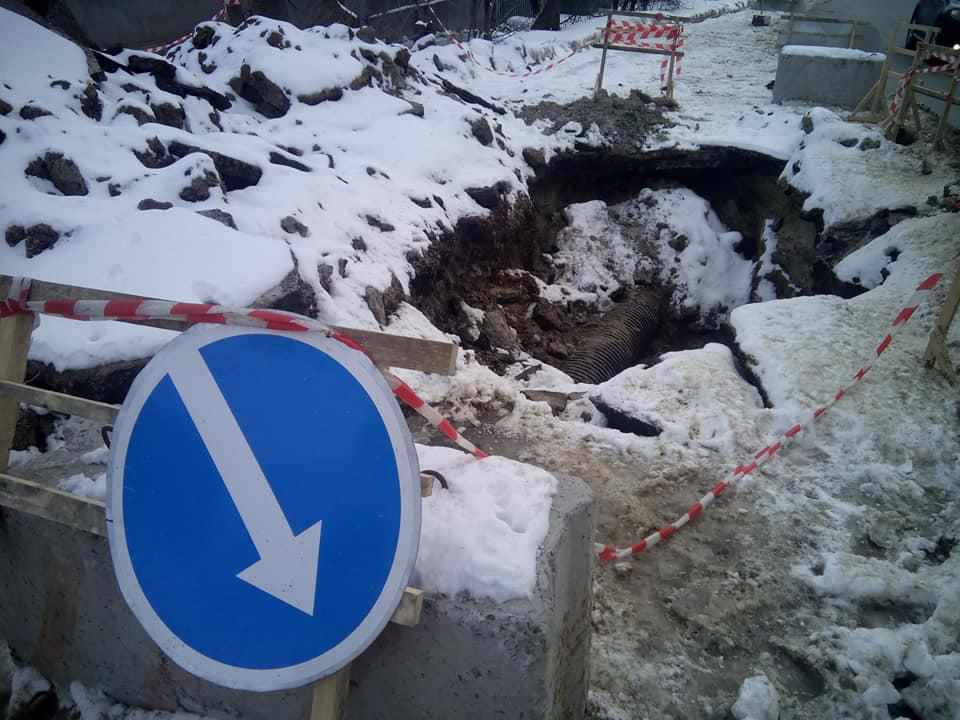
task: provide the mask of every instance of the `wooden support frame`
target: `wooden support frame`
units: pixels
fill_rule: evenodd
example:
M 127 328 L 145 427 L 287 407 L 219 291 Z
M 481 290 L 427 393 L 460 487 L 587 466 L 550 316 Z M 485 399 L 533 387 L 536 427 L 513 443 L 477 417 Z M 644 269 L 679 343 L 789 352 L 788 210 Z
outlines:
M 603 10 L 608 15 L 604 27 L 600 29 L 603 35 L 603 42 L 592 46 L 602 48 L 601 62 L 594 90 L 594 100 L 598 98 L 602 88 L 608 50 L 665 56 L 669 56 L 669 61 L 666 86 L 662 89 L 666 98 L 670 100 L 674 100 L 675 76 L 676 61 L 686 54 L 678 49 L 682 35 L 683 18 L 677 18 L 656 13 L 627 11 Z M 610 40 L 612 22 L 615 15 L 629 17 L 647 18 L 665 21 L 674 25 L 678 28 L 678 34 L 674 37 L 669 50 L 619 45 L 611 45 Z
M 850 31 L 847 35 L 847 49 L 854 49 L 857 38 L 863 36 L 865 32 L 857 29 L 864 25 L 864 21 L 857 18 L 850 18 L 815 16 L 791 12 L 786 16 L 788 20 L 787 28 L 782 37 L 783 41 L 779 43 L 780 47 L 790 44 L 794 35 L 823 35 L 819 32 L 796 30 L 796 22 L 806 22 L 824 24 L 850 24 Z M 834 37 L 841 39 L 842 35 L 838 34 Z
M 888 138 L 895 139 L 905 121 L 908 109 L 912 117 L 924 162 L 924 173 L 929 166 L 928 149 L 923 139 L 923 130 L 917 102 L 917 96 L 929 97 L 944 102 L 944 108 L 939 119 L 933 140 L 934 147 L 942 148 L 951 109 L 958 101 L 954 94 L 960 81 L 960 51 L 939 47 L 930 42 L 923 41 L 919 43 L 909 70 L 905 73 L 888 72 L 888 76 L 899 79 L 902 84 L 904 77 L 908 79 L 900 105 L 894 113 L 881 123 L 881 127 L 885 130 Z M 951 74 L 949 89 L 946 93 L 934 90 L 920 83 L 917 73 L 922 71 L 923 67 L 934 55 L 940 57 L 952 55 L 957 66 Z
M 99 500 L 88 498 L 51 488 L 45 485 L 4 473 L 0 473 L 0 506 L 39 517 L 69 527 L 102 537 L 107 537 L 107 529 L 104 503 Z M 408 587 L 391 619 L 392 623 L 409 627 L 419 625 L 425 594 L 420 589 Z
M 960 268 L 955 273 L 945 301 L 941 309 L 932 331 L 924 357 L 924 362 L 927 367 L 939 370 L 955 386 L 960 378 L 950 359 L 946 344 L 949 331 L 960 306 Z
M 0 380 L 20 383 L 25 379 L 27 357 L 33 325 L 33 318 L 28 316 L 18 317 L 0 318 Z M 15 433 L 18 414 L 18 401 L 10 397 L 0 397 L 0 473 L 8 468 L 8 457 Z
M 917 51 L 898 46 L 898 38 L 902 33 L 906 34 L 912 31 L 922 32 L 924 36 L 923 42 L 932 44 L 940 33 L 940 29 L 934 26 L 905 23 L 899 23 L 891 35 L 884 62 L 882 66 L 879 80 L 875 83 L 867 94 L 858 104 L 851 115 L 853 118 L 866 109 L 876 120 L 886 116 L 887 88 L 890 77 L 900 78 L 904 76 L 892 70 L 891 66 L 894 55 L 900 55 L 910 57 L 915 59 Z
M 455 374 L 457 349 L 453 343 L 395 335 L 353 328 L 334 326 L 336 330 L 354 339 L 364 347 L 378 365 L 386 367 L 396 367 L 443 375 Z M 124 300 L 138 297 L 127 294 L 37 280 L 33 280 L 31 288 L 31 300 L 40 301 L 55 299 Z M 148 321 L 140 324 L 168 329 L 185 329 L 189 324 L 175 321 Z M 13 278 L 7 275 L 0 275 L 0 298 L 6 297 L 9 293 Z M 163 298 L 143 298 L 152 300 Z
M 82 416 L 105 425 L 112 425 L 119 411 L 117 406 L 29 386 L 24 383 L 27 359 L 34 319 L 33 315 L 16 315 L 0 319 L 0 516 L 5 507 L 101 537 L 107 537 L 105 504 L 99 500 L 83 497 L 6 473 L 20 403 L 39 405 L 52 411 Z M 455 370 L 456 346 L 447 343 L 409 338 L 348 328 L 335 328 L 364 345 L 377 364 L 452 375 Z M 343 720 L 349 689 L 350 664 L 314 685 L 309 720 Z M 131 299 L 128 295 L 35 280 L 31 287 L 31 299 L 39 301 L 54 299 L 87 299 L 96 300 Z M 407 587 L 389 622 L 408 627 L 419 625 L 423 609 L 424 593 L 420 589 Z M 13 278 L 0 274 L 0 298 L 8 298 L 13 284 Z M 166 321 L 146 324 L 173 329 L 184 329 L 188 324 Z

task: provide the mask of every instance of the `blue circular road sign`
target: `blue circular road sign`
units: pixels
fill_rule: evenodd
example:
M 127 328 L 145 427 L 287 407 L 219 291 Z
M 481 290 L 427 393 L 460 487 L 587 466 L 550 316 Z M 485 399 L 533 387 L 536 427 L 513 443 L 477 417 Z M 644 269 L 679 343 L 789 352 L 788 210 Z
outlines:
M 420 490 L 416 452 L 399 407 L 383 377 L 365 356 L 323 336 L 242 328 L 198 327 L 182 334 L 158 353 L 137 377 L 116 420 L 108 478 L 107 519 L 113 565 L 125 599 L 150 636 L 171 659 L 194 675 L 231 688 L 264 691 L 300 686 L 337 671 L 364 650 L 382 630 L 399 603 L 415 563 L 420 531 Z

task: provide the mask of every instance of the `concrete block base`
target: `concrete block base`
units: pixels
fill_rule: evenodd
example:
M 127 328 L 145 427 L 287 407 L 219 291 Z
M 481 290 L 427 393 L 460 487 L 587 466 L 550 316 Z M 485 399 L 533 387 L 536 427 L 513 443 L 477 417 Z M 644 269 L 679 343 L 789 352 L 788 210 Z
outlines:
M 881 53 L 869 53 L 857 50 L 809 46 L 787 45 L 781 51 L 773 94 L 775 102 L 798 100 L 825 106 L 834 106 L 852 110 L 867 94 L 879 78 L 885 55 Z
M 587 693 L 590 632 L 593 504 L 590 490 L 579 480 L 562 478 L 552 507 L 550 528 L 538 565 L 538 580 L 534 597 L 500 604 L 466 597 L 427 596 L 421 624 L 412 628 L 391 625 L 353 665 L 347 715 L 351 720 L 503 717 L 552 720 L 583 718 Z M 184 710 L 218 718 L 254 720 L 304 720 L 309 716 L 312 688 L 270 693 L 250 693 L 218 687 L 187 674 L 161 654 L 124 603 L 113 575 L 107 539 L 0 507 L 0 635 L 21 658 L 58 686 L 75 680 L 100 689 L 126 705 L 166 711 Z

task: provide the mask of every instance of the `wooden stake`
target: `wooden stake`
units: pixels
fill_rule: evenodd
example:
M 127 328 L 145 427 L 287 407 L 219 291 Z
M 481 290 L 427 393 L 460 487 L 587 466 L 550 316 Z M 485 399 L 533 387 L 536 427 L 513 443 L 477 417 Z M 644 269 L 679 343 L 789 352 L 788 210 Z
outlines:
M 335 674 L 318 681 L 314 686 L 311 710 L 309 720 L 343 720 L 349 688 L 350 663 Z
M 950 113 L 955 100 L 954 95 L 958 81 L 958 74 L 960 74 L 960 68 L 952 74 L 950 85 L 944 101 L 945 104 L 935 136 L 934 141 L 934 147 L 938 149 L 944 149 L 944 144 L 943 140 L 948 125 Z
M 960 305 L 960 269 L 955 274 L 946 299 L 931 334 L 924 358 L 925 365 L 929 368 L 935 368 L 941 371 L 951 383 L 956 384 L 958 377 L 947 352 L 946 342 L 949 331 Z
M 904 95 L 896 112 L 891 117 L 890 125 L 887 131 L 887 137 L 894 142 L 903 123 L 909 105 L 912 100 L 913 96 L 912 88 L 913 80 L 911 79 L 905 88 Z M 917 70 L 921 61 L 921 55 L 918 51 L 914 56 L 913 62 L 909 71 L 906 72 L 908 77 Z
M 612 9 L 608 15 L 606 25 L 604 31 L 604 41 L 599 72 L 595 88 L 594 99 L 597 99 L 602 88 L 606 58 L 610 43 L 610 31 L 613 15 Z
M 32 316 L 12 316 L 0 320 L 0 380 L 21 382 L 25 379 L 27 357 L 34 320 Z M 0 474 L 9 467 L 9 454 L 14 437 L 18 415 L 19 403 L 14 397 L 4 396 L 0 400 Z
M 875 95 L 880 92 L 881 82 L 879 79 L 871 88 L 868 92 L 859 102 L 851 114 L 851 117 L 855 117 L 862 112 L 867 111 L 867 106 L 870 105 L 871 107 L 869 111 L 873 113 L 872 105 L 873 105 Z M 881 73 L 881 77 L 883 77 L 883 70 Z
M 674 98 L 674 74 L 676 58 L 677 46 L 679 42 L 679 31 L 678 35 L 674 38 L 669 59 L 667 90 L 666 95 L 668 99 L 672 101 Z

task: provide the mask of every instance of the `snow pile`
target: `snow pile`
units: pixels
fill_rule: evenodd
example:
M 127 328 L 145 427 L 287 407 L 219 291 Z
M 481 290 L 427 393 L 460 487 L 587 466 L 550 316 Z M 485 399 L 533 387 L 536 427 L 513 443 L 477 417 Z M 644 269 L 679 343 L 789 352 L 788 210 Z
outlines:
M 51 684 L 34 669 L 29 666 L 17 666 L 10 658 L 6 651 L 2 660 L 13 667 L 10 677 L 10 693 L 5 718 L 28 717 L 34 711 L 30 708 L 37 701 L 33 699 L 42 694 L 50 694 L 52 689 Z M 36 703 L 45 706 L 49 713 L 49 703 Z M 8 668 L 0 668 L 6 672 Z M 3 650 L 7 651 L 4 645 Z
M 890 567 L 888 563 L 849 556 L 839 557 L 828 563 L 827 572 L 833 579 L 810 578 L 815 588 L 828 597 L 841 597 L 847 602 L 876 607 L 885 606 L 908 617 L 912 611 L 928 614 L 926 621 L 905 623 L 891 627 L 831 627 L 814 637 L 814 652 L 837 658 L 840 675 L 849 678 L 855 690 L 850 703 L 867 717 L 888 718 L 913 712 L 914 716 L 928 718 L 953 718 L 960 692 L 960 574 L 960 558 L 951 557 L 942 565 L 931 565 L 916 558 L 921 552 L 907 552 L 902 556 L 911 569 Z M 854 577 L 840 578 L 850 572 Z M 857 573 L 858 564 L 864 569 Z
M 736 252 L 743 235 L 726 227 L 706 200 L 687 188 L 645 189 L 633 200 L 611 206 L 599 200 L 568 206 L 565 211 L 569 225 L 558 234 L 558 251 L 551 256 L 558 272 L 552 285 L 539 283 L 542 297 L 554 302 L 584 301 L 605 308 L 618 290 L 638 284 L 652 284 L 658 278 L 661 283 L 672 288 L 672 308 L 678 316 L 699 315 L 708 322 L 749 301 L 755 272 L 765 275 L 779 269 L 772 259 L 776 247 L 775 234 L 769 233 L 767 251 L 758 265 Z
M 757 264 L 756 273 L 758 280 L 755 292 L 758 300 L 764 302 L 777 299 L 778 295 L 777 288 L 773 278 L 781 279 L 786 282 L 792 292 L 799 295 L 801 291 L 788 280 L 783 268 L 775 260 L 778 243 L 777 226 L 774 220 L 766 220 L 761 240 L 764 251 Z
M 127 51 L 102 61 L 107 75 L 94 80 L 78 47 L 14 13 L 0 9 L 0 97 L 13 110 L 0 118 L 0 165 L 7 179 L 0 188 L 0 228 L 8 240 L 0 245 L 3 272 L 150 296 L 236 305 L 252 304 L 283 282 L 290 309 L 317 314 L 329 321 L 375 328 L 387 318 L 374 316 L 367 303 L 368 288 L 406 287 L 413 259 L 462 217 L 488 213 L 490 203 L 514 200 L 532 174 L 519 149 L 544 145 L 543 135 L 513 116 L 460 99 L 409 65 L 409 52 L 397 46 L 363 42 L 344 26 L 303 30 L 282 22 L 253 17 L 237 30 L 222 23 L 205 23 L 169 56 L 173 65 L 149 53 Z M 66 334 L 54 324 L 40 331 L 33 356 L 66 369 L 153 352 L 166 337 L 151 328 L 84 329 Z
M 895 261 L 900 252 L 899 247 L 893 242 L 886 243 L 878 242 L 871 242 L 848 255 L 834 267 L 834 273 L 841 280 L 857 284 L 867 289 L 871 289 L 883 283 L 889 273 L 889 265 Z
M 665 444 L 691 445 L 731 456 L 736 452 L 735 429 L 745 410 L 762 408 L 762 402 L 756 390 L 744 383 L 721 383 L 718 378 L 736 376 L 732 354 L 726 346 L 708 343 L 703 349 L 663 354 L 662 361 L 652 367 L 636 366 L 597 386 L 595 397 L 606 406 L 661 429 L 660 441 Z
M 645 190 L 637 197 L 638 211 L 649 225 L 657 224 L 657 248 L 661 262 L 659 273 L 662 281 L 674 287 L 673 303 L 679 309 L 695 310 L 704 315 L 724 312 L 750 301 L 753 263 L 738 254 L 735 248 L 742 239 L 740 234 L 725 227 L 707 201 L 688 188 Z
M 942 214 L 929 218 L 904 220 L 850 257 L 844 274 L 851 277 L 855 268 L 877 268 L 875 259 L 892 247 L 901 249 L 897 262 L 887 266 L 890 275 L 882 285 L 851 300 L 830 296 L 805 297 L 743 306 L 731 313 L 731 322 L 737 333 L 737 344 L 755 363 L 753 368 L 775 406 L 795 398 L 816 404 L 831 396 L 839 386 L 847 384 L 861 359 L 869 355 L 919 283 L 933 272 L 949 272 L 953 258 L 960 250 L 960 215 Z M 921 343 L 923 318 L 932 315 L 931 305 L 922 308 L 900 337 L 913 337 Z M 885 377 L 898 362 L 885 358 L 877 370 Z M 898 338 L 892 348 L 895 357 L 900 355 L 904 342 Z M 874 402 L 878 393 L 872 392 L 862 399 L 866 402 Z M 883 384 L 882 379 L 871 377 L 870 384 Z M 936 307 L 938 295 L 929 298 Z M 836 338 L 837 342 L 829 343 L 824 338 Z M 896 382 L 902 382 L 902 373 L 898 373 Z M 846 406 L 840 405 L 837 410 L 844 413 Z
M 80 496 L 103 501 L 106 497 L 106 473 L 99 474 L 94 477 L 90 477 L 82 473 L 78 473 L 70 476 L 63 480 L 59 484 L 59 489 Z
M 764 673 L 746 679 L 741 686 L 737 700 L 732 709 L 733 716 L 738 720 L 779 720 L 780 714 L 778 693 Z
M 48 315 L 38 316 L 38 321 L 31 338 L 30 359 L 52 364 L 58 371 L 94 367 L 105 363 L 137 359 L 152 356 L 164 345 L 179 334 L 175 331 L 156 328 L 145 328 L 122 322 L 80 322 Z
M 70 683 L 68 696 L 65 705 L 72 706 L 78 716 L 78 720 L 202 720 L 206 717 L 186 712 L 170 712 L 132 708 L 118 703 L 102 692 L 88 687 L 77 681 Z
M 640 256 L 635 247 L 625 239 L 620 226 L 612 221 L 606 203 L 597 200 L 566 207 L 565 212 L 569 225 L 558 234 L 557 243 L 559 250 L 553 254 L 554 265 L 558 270 L 554 285 L 546 287 L 543 296 L 555 302 L 581 300 L 602 305 L 609 304 L 609 296 L 625 285 L 632 285 Z
M 944 186 L 956 180 L 956 173 L 945 155 L 935 154 L 928 157 L 931 173 L 922 175 L 923 154 L 921 142 L 907 147 L 887 141 L 878 130 L 866 126 L 850 124 L 834 113 L 823 108 L 814 108 L 805 117 L 806 133 L 791 154 L 782 178 L 807 196 L 802 207 L 806 212 L 822 211 L 824 226 L 868 218 L 882 210 L 909 207 L 921 208 L 930 196 L 940 196 Z
M 536 582 L 536 566 L 539 549 L 548 531 L 550 509 L 557 482 L 553 476 L 538 468 L 501 457 L 492 457 L 479 461 L 458 450 L 438 447 L 418 446 L 421 468 L 441 471 L 450 484 L 449 492 L 436 487 L 432 496 L 424 498 L 421 540 L 414 581 L 428 591 L 452 594 L 466 592 L 475 597 L 488 597 L 498 602 L 531 595 Z
M 786 55 L 835 59 L 845 61 L 868 61 L 882 63 L 886 58 L 885 53 L 861 51 L 863 50 L 834 47 L 807 45 L 787 45 L 782 48 L 782 54 Z

